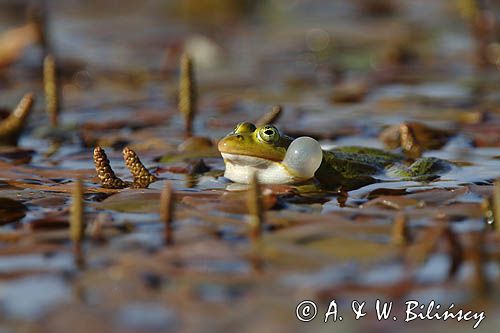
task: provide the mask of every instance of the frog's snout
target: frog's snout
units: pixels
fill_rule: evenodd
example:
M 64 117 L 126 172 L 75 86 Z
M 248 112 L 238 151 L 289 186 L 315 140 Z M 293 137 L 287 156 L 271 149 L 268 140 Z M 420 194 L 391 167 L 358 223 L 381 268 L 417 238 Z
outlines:
M 243 141 L 243 136 L 238 134 L 232 134 L 221 139 L 218 143 L 218 150 L 221 152 L 225 152 L 229 151 L 231 147 L 233 147 L 236 142 L 240 142 Z
M 225 138 L 224 138 L 220 140 L 219 139 L 218 146 L 218 150 L 222 152 L 223 151 L 224 151 L 227 145 L 226 141 L 225 143 Z
M 314 139 L 310 137 L 299 137 L 292 142 L 288 148 L 287 152 L 283 161 L 283 165 L 292 173 L 297 177 L 308 179 L 313 178 L 315 173 L 320 166 L 323 158 L 323 153 L 320 144 Z

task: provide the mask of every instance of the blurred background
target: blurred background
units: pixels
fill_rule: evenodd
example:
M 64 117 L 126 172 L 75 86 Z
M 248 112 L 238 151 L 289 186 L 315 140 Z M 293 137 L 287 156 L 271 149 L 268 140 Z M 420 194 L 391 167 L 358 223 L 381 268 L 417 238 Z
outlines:
M 0 227 L 0 332 L 241 332 L 364 331 L 375 328 L 387 332 L 409 330 L 471 331 L 472 322 L 377 322 L 373 314 L 362 320 L 325 325 L 320 318 L 305 324 L 296 321 L 293 310 L 300 300 L 314 298 L 324 311 L 333 297 L 347 311 L 353 298 L 371 301 L 381 297 L 397 300 L 397 315 L 403 315 L 402 299 L 458 303 L 462 308 L 487 309 L 487 318 L 477 331 L 490 332 L 498 328 L 499 237 L 485 232 L 483 208 L 493 190 L 492 179 L 498 177 L 500 150 L 500 1 L 492 0 L 169 0 L 51 0 L 44 1 L 0 0 L 0 116 L 5 119 L 25 92 L 33 91 L 37 102 L 16 148 L 0 149 L 0 194 L 25 204 L 20 215 Z M 433 147 L 432 155 L 459 161 L 465 166 L 477 166 L 456 179 L 414 187 L 412 193 L 391 187 L 362 189 L 343 199 L 333 193 L 301 197 L 282 188 L 268 196 L 268 221 L 272 247 L 264 255 L 264 269 L 256 264 L 243 222 L 247 213 L 240 194 L 228 194 L 220 178 L 224 165 L 215 148 L 216 141 L 242 121 L 256 121 L 278 103 L 284 107 L 278 125 L 286 134 L 312 136 L 327 145 L 357 144 L 381 148 L 388 146 L 376 137 L 387 127 L 414 120 L 439 129 L 439 135 L 459 137 L 443 149 Z M 158 176 L 171 180 L 181 199 L 183 212 L 176 224 L 180 246 L 163 248 L 157 203 L 161 181 L 142 191 L 107 192 L 101 189 L 93 169 L 92 148 L 102 145 L 119 177 L 128 177 L 120 150 L 129 145 Z M 69 187 L 77 175 L 85 180 L 88 221 L 98 220 L 110 230 L 109 243 L 88 246 L 90 269 L 81 273 L 73 264 L 68 237 Z M 201 172 L 186 161 L 182 115 L 178 113 L 179 59 L 184 52 L 192 56 L 199 98 L 193 131 L 208 147 Z M 58 130 L 48 129 L 43 80 L 43 58 L 52 53 L 57 65 L 61 103 Z M 391 231 L 400 210 L 406 213 L 416 246 L 400 247 L 391 243 Z M 411 257 L 414 248 L 424 253 L 425 261 Z M 432 229 L 445 220 L 450 229 Z M 3 233 L 15 233 L 14 241 Z
M 60 60 L 64 76 L 64 99 L 71 106 L 86 92 L 99 89 L 104 79 L 135 85 L 134 95 L 158 97 L 175 84 L 179 56 L 184 49 L 195 58 L 197 73 L 202 88 L 210 84 L 212 93 L 229 80 L 235 92 L 227 92 L 227 98 L 241 100 L 252 91 L 262 90 L 261 99 L 272 98 L 271 103 L 282 103 L 283 99 L 269 97 L 295 91 L 334 87 L 336 83 L 375 71 L 386 80 L 406 80 L 415 82 L 422 75 L 437 80 L 443 75 L 462 76 L 471 75 L 476 68 L 487 69 L 492 74 L 498 74 L 500 47 L 498 43 L 498 3 L 494 1 L 457 0 L 453 1 L 358 0 L 354 1 L 284 0 L 240 1 L 221 0 L 148 1 L 5 1 L 0 2 L 0 27 L 4 33 L 0 50 L 0 65 L 3 85 L 22 85 L 25 75 L 34 75 L 41 61 L 36 33 L 14 34 L 15 39 L 5 37 L 6 32 L 29 22 L 39 21 L 44 30 L 42 45 Z M 152 80 L 166 82 L 158 92 L 151 86 Z

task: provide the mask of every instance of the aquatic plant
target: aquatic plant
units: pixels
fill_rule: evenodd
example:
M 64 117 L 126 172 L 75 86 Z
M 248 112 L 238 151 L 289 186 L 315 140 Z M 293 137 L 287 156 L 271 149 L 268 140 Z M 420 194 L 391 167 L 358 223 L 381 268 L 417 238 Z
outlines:
M 174 210 L 174 195 L 171 183 L 166 181 L 160 197 L 160 218 L 164 226 L 164 241 L 165 245 L 170 245 L 174 242 L 172 225 Z
M 133 182 L 132 187 L 137 188 L 147 188 L 151 183 L 156 181 L 158 179 L 149 172 L 147 168 L 143 165 L 137 154 L 131 149 L 128 147 L 123 148 L 123 157 L 126 165 L 129 170 L 133 176 Z
M 268 124 L 272 124 L 276 123 L 282 114 L 283 110 L 282 106 L 280 105 L 276 105 L 272 107 L 271 111 L 270 111 L 266 113 L 260 118 L 255 123 L 257 127 L 262 126 Z
M 94 150 L 93 156 L 96 172 L 102 187 L 112 189 L 121 189 L 129 186 L 129 184 L 125 182 L 116 176 L 110 165 L 110 163 L 104 150 L 100 147 L 96 147 Z
M 256 173 L 254 173 L 251 178 L 248 189 L 247 200 L 249 225 L 250 229 L 249 233 L 251 240 L 256 240 L 260 239 L 263 230 L 264 220 L 264 211 L 263 207 L 262 198 L 261 188 Z
M 81 179 L 77 179 L 74 184 L 72 195 L 72 202 L 70 210 L 70 237 L 72 241 L 74 258 L 76 265 L 80 267 L 83 266 L 85 261 L 82 246 L 82 242 L 84 238 L 85 223 L 84 218 L 83 185 Z
M 45 98 L 46 111 L 49 117 L 51 125 L 55 128 L 58 124 L 58 118 L 60 111 L 60 95 L 58 83 L 56 63 L 55 58 L 51 55 L 47 55 L 44 59 L 43 74 Z
M 0 145 L 17 145 L 18 140 L 20 135 L 22 131 L 26 125 L 26 121 L 32 109 L 34 101 L 34 97 L 32 93 L 26 93 L 23 97 L 15 109 L 7 118 L 0 122 Z
M 185 126 L 185 136 L 188 137 L 192 136 L 193 132 L 193 122 L 195 115 L 197 112 L 197 91 L 192 58 L 187 54 L 182 54 L 180 62 L 179 96 L 179 100 L 178 105 L 180 113 L 183 114 Z

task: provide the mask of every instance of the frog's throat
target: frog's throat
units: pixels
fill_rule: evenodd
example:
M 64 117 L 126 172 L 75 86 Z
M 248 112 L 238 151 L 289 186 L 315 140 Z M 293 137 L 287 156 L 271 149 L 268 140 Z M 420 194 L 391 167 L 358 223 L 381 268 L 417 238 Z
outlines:
M 289 184 L 303 181 L 308 179 L 292 174 L 294 173 L 282 164 L 282 163 L 261 158 L 252 156 L 226 153 L 221 153 L 225 163 L 225 171 L 224 176 L 234 182 L 245 184 L 249 184 L 249 183 L 254 172 L 257 172 L 257 174 L 259 181 L 265 184 Z

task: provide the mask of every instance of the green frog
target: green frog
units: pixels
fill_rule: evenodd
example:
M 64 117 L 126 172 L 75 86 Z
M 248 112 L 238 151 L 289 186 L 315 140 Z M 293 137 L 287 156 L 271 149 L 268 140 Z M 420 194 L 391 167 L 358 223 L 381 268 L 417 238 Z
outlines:
M 383 180 L 396 179 L 403 180 L 430 181 L 451 170 L 453 164 L 445 160 L 431 157 L 426 157 L 411 161 L 401 155 L 378 149 L 354 146 L 342 147 L 324 151 L 315 139 L 308 137 L 300 137 L 295 139 L 283 134 L 274 125 L 266 125 L 258 127 L 248 122 L 242 122 L 235 127 L 233 131 L 219 141 L 218 148 L 224 160 L 225 166 L 224 176 L 234 182 L 248 184 L 255 171 L 260 181 L 265 184 L 296 184 L 314 180 L 324 187 L 329 188 L 335 188 L 352 189 Z

